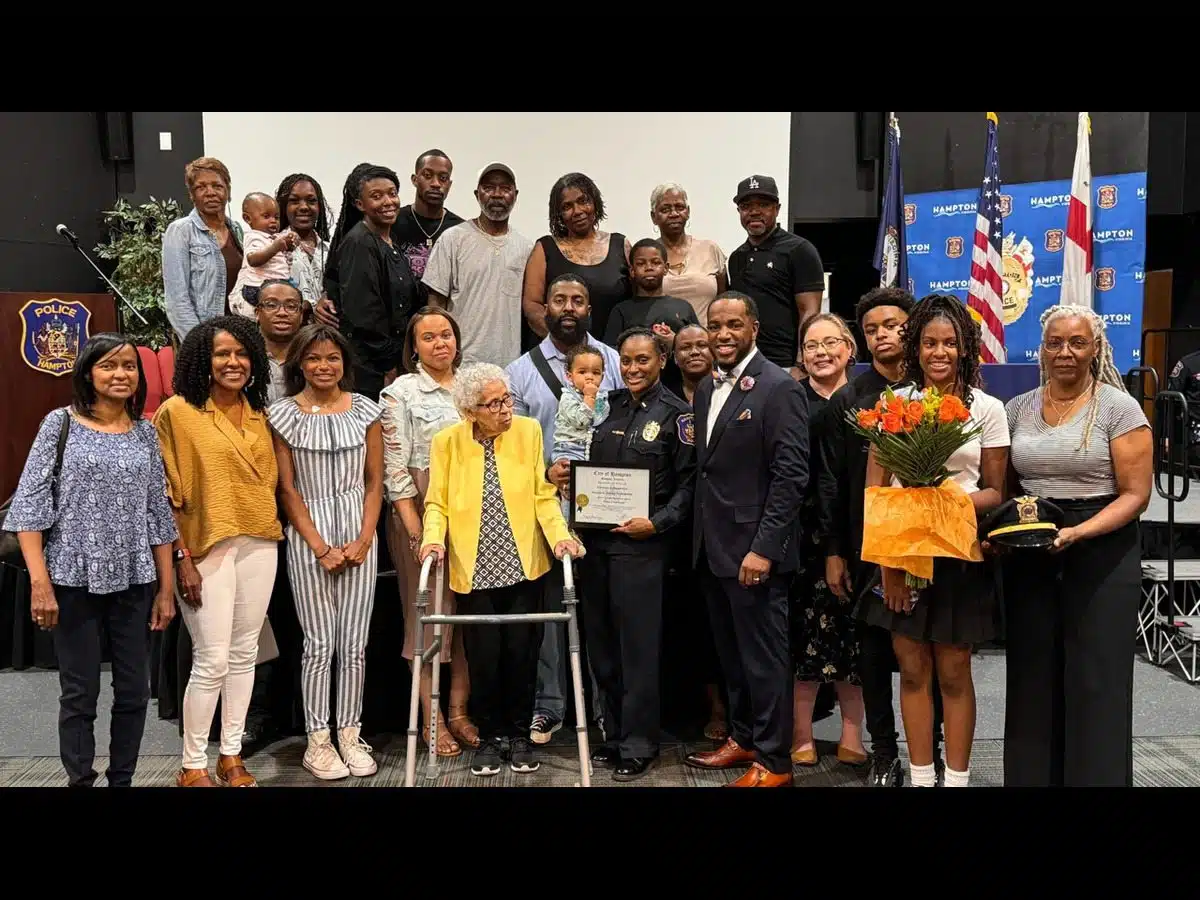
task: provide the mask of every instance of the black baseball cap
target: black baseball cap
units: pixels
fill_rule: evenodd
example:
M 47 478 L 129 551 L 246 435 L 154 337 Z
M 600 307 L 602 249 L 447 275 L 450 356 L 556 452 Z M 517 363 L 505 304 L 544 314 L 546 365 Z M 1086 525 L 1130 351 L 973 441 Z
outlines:
M 753 175 L 739 182 L 737 193 L 734 198 L 734 203 L 739 203 L 752 196 L 763 196 L 768 197 L 778 202 L 780 198 L 776 182 L 773 177 L 764 175 Z

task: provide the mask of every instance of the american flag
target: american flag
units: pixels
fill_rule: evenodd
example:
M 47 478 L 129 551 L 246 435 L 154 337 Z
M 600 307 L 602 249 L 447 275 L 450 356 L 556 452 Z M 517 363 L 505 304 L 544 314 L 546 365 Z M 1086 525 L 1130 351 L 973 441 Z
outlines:
M 1001 189 L 998 160 L 997 135 L 998 116 L 990 111 L 987 115 L 988 127 L 984 174 L 977 203 L 977 213 L 967 305 L 981 322 L 982 358 L 985 363 L 1006 363 L 1002 300 L 1004 284 L 1003 279 Z

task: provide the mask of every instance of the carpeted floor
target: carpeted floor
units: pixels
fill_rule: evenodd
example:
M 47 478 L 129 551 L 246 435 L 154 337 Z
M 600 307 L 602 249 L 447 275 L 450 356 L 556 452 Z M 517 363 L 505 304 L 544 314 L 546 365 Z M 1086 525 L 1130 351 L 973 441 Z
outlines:
M 380 771 L 371 778 L 350 778 L 335 782 L 320 782 L 301 767 L 303 739 L 284 740 L 256 754 L 246 763 L 263 787 L 402 787 L 404 783 L 404 741 L 398 738 L 376 753 Z M 417 787 L 578 787 L 580 775 L 576 749 L 569 739 L 556 740 L 548 747 L 538 749 L 542 767 L 537 773 L 519 775 L 506 769 L 493 778 L 475 778 L 469 773 L 469 754 L 443 761 L 437 777 L 432 781 L 426 778 L 427 753 L 421 747 L 417 768 Z M 1135 738 L 1135 785 L 1139 787 L 1200 787 L 1200 737 Z M 665 745 L 658 765 L 634 784 L 615 784 L 603 769 L 593 770 L 592 787 L 718 787 L 738 776 L 739 772 L 704 772 L 687 767 L 682 760 L 691 747 Z M 60 787 L 66 785 L 60 762 L 56 757 L 0 758 L 0 787 Z M 821 741 L 822 760 L 815 769 L 796 767 L 796 787 L 862 787 L 866 773 L 839 764 L 833 756 L 835 746 Z M 1002 785 L 1002 740 L 977 740 L 971 762 L 972 786 L 997 787 Z M 178 755 L 142 757 L 135 781 L 137 787 L 172 787 L 179 762 Z M 97 759 L 97 770 L 103 773 L 107 759 Z M 102 776 L 97 786 L 106 784 Z
M 1134 664 L 1135 783 L 1139 786 L 1200 786 L 1200 685 L 1188 685 L 1172 670 L 1160 669 L 1137 657 Z M 0 774 L 0 786 L 65 786 L 57 743 L 58 681 L 56 672 L 0 672 Z M 983 651 L 973 664 L 978 705 L 976 737 L 971 764 L 972 785 L 1001 787 L 1006 658 L 1000 651 Z M 510 786 L 571 787 L 580 780 L 573 732 L 563 730 L 546 748 L 538 748 L 541 770 L 524 776 L 505 769 L 497 777 L 482 779 L 469 775 L 469 754 L 443 761 L 436 783 L 443 786 L 500 787 Z M 151 703 L 136 786 L 170 786 L 179 763 L 180 743 L 177 724 L 159 719 Z M 303 738 L 288 738 L 249 756 L 247 765 L 264 786 L 325 786 L 302 769 Z M 630 787 L 718 786 L 740 774 L 696 771 L 682 763 L 688 751 L 708 744 L 665 743 L 658 766 Z M 814 731 L 824 758 L 815 769 L 796 768 L 798 787 L 860 787 L 866 774 L 836 763 L 834 755 L 840 722 L 833 716 L 816 724 Z M 331 783 L 333 787 L 391 787 L 403 785 L 405 737 L 399 735 L 374 738 L 380 770 L 375 777 Z M 111 689 L 107 675 L 103 679 L 95 743 L 102 754 L 107 748 Z M 421 746 L 417 764 L 418 785 L 425 785 L 426 750 Z M 593 786 L 616 786 L 604 769 L 593 773 Z M 103 772 L 107 759 L 97 759 L 97 770 Z M 209 757 L 215 762 L 216 746 L 212 746 Z

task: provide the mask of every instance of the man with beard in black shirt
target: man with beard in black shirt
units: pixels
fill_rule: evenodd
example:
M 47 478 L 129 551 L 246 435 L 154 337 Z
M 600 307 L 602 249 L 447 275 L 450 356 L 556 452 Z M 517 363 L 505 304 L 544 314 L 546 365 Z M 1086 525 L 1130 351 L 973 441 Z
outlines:
M 845 421 L 847 411 L 872 408 L 884 390 L 904 383 L 902 329 L 916 300 L 912 294 L 901 289 L 879 287 L 864 295 L 856 306 L 855 317 L 872 358 L 872 367 L 838 390 L 828 401 L 829 424 L 820 443 L 821 463 L 818 479 L 818 510 L 821 531 L 826 537 L 826 582 L 837 596 L 858 599 L 878 584 L 878 567 L 860 562 L 868 444 Z M 860 622 L 856 623 L 862 663 L 863 695 L 867 727 L 872 739 L 872 760 L 868 784 L 877 787 L 901 787 L 904 774 L 898 756 L 898 740 L 893 703 L 893 671 L 898 671 L 889 631 Z M 935 710 L 934 735 L 935 765 L 940 786 L 944 765 L 940 752 L 942 709 L 936 678 L 933 690 Z
M 420 284 L 433 246 L 442 233 L 465 220 L 443 206 L 452 186 L 453 163 L 443 151 L 432 148 L 418 157 L 411 180 L 416 192 L 413 204 L 401 208 L 391 229 L 391 234 L 401 252 L 406 258 L 416 281 Z M 427 288 L 421 285 L 421 304 L 427 301 Z

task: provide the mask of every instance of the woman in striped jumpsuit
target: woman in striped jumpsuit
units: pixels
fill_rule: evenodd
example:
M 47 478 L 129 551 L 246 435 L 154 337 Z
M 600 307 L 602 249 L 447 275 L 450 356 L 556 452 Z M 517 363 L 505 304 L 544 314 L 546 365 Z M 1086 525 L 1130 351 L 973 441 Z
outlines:
M 382 506 L 383 447 L 378 403 L 350 391 L 351 350 L 340 332 L 319 324 L 303 328 L 292 342 L 284 368 L 287 396 L 268 408 L 280 474 L 280 496 L 287 519 L 288 571 L 299 620 L 305 636 L 302 664 L 302 687 L 308 744 L 302 765 L 318 778 L 326 780 L 375 774 L 377 768 L 369 746 L 359 737 L 365 672 L 365 651 L 374 600 L 377 569 L 376 529 Z M 330 739 L 330 678 L 334 654 L 338 657 L 337 698 L 338 750 Z

